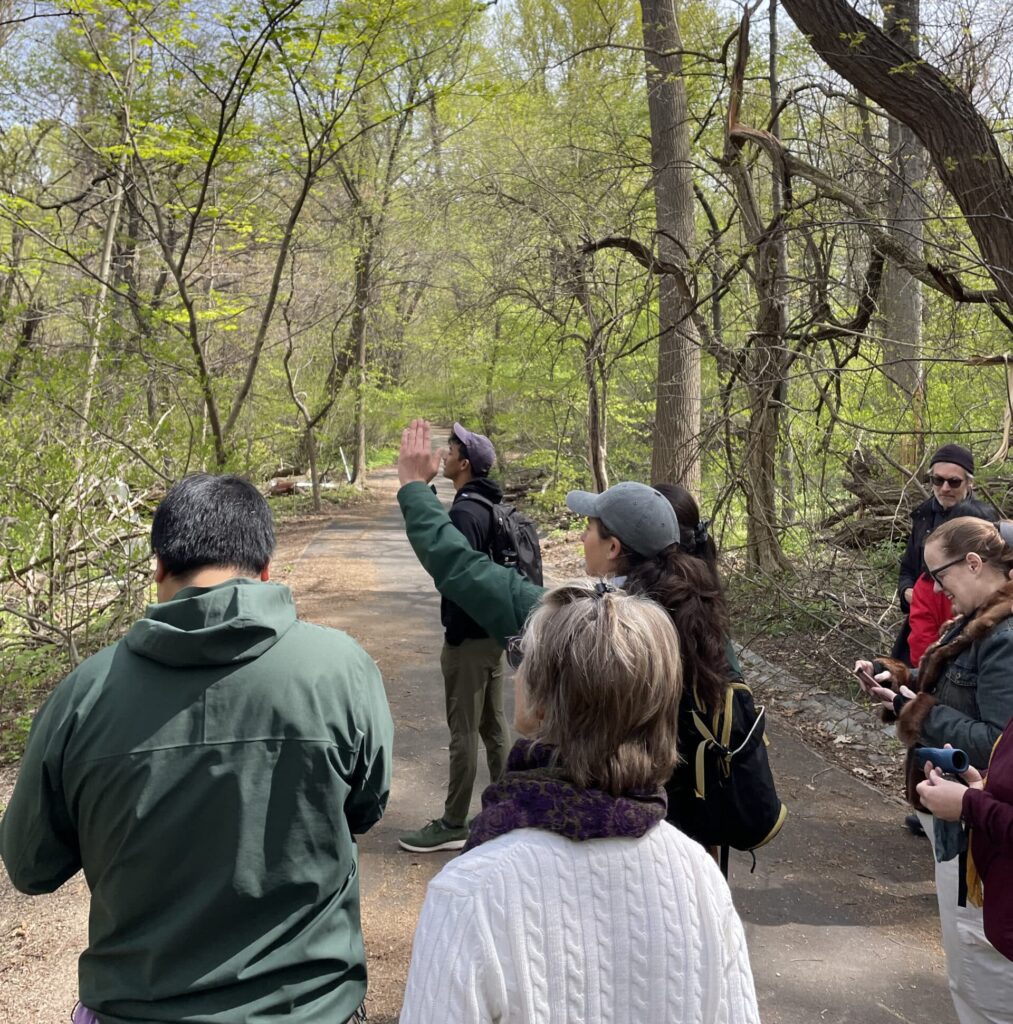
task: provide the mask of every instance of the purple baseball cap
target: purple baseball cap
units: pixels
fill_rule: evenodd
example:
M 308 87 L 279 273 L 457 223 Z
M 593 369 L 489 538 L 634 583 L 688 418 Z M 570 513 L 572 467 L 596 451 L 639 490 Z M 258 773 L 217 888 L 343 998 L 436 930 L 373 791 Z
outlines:
M 453 434 L 467 449 L 467 456 L 474 476 L 485 476 L 495 464 L 496 460 L 495 450 L 489 438 L 483 435 L 466 430 L 459 422 L 454 422 L 453 427 Z

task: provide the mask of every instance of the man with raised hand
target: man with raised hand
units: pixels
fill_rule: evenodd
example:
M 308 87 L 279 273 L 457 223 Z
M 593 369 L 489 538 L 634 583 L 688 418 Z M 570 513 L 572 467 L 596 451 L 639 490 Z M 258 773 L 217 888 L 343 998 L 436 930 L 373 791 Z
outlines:
M 495 564 L 489 555 L 474 549 L 453 523 L 439 500 L 428 485 L 438 472 L 443 452 L 432 450 L 431 425 L 425 419 L 416 419 L 403 431 L 398 461 L 399 490 L 397 498 L 405 523 L 406 535 L 423 568 L 434 580 L 441 595 L 470 610 L 483 629 L 504 648 L 513 636 L 521 633 L 528 615 L 544 596 L 544 588 L 531 582 L 513 569 Z
M 415 831 L 401 836 L 398 843 L 405 850 L 422 853 L 463 848 L 468 835 L 467 820 L 478 764 L 478 743 L 481 736 L 491 780 L 496 781 L 503 772 L 511 739 L 503 710 L 502 667 L 503 648 L 462 606 L 445 597 L 441 597 L 441 620 L 445 633 L 441 656 L 441 668 L 444 680 L 446 717 L 450 733 L 448 790 L 443 814 Z M 491 553 L 493 537 L 493 507 L 502 500 L 502 490 L 488 475 L 495 463 L 495 451 L 490 440 L 455 423 L 446 448 L 435 454 L 443 457 L 443 475 L 453 483 L 456 494 L 448 517 L 474 551 Z
M 51 893 L 82 868 L 91 892 L 89 944 L 79 961 L 78 1024 L 187 1021 L 344 1022 L 357 1019 L 367 986 L 359 910 L 358 856 L 353 835 L 367 831 L 383 814 L 389 790 L 393 727 L 379 671 L 370 657 L 346 634 L 299 621 L 289 588 L 268 582 L 274 535 L 269 507 L 260 492 L 242 477 L 198 474 L 173 486 L 155 512 L 151 535 L 158 600 L 121 640 L 85 661 L 58 685 L 35 719 L 15 791 L 0 826 L 0 852 L 14 885 L 27 894 Z

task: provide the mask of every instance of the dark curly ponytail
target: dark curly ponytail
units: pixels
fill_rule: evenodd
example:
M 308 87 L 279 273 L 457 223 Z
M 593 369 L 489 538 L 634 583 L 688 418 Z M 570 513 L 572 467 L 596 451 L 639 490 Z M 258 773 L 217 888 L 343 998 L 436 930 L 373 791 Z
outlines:
M 679 546 L 688 554 L 707 563 L 714 573 L 715 583 L 719 590 L 723 589 L 717 574 L 717 552 L 716 545 L 709 532 L 710 520 L 701 518 L 699 507 L 691 492 L 680 484 L 658 484 L 653 487 L 668 500 L 676 514 L 680 532 Z
M 677 543 L 648 559 L 622 545 L 616 569 L 627 577 L 623 588 L 630 592 L 648 596 L 667 610 L 678 632 L 682 657 L 683 679 L 686 690 L 693 689 L 708 711 L 717 711 L 723 699 L 731 670 L 725 652 L 728 624 L 727 608 L 715 568 L 703 559 L 689 555 Z M 599 534 L 605 539 L 614 536 L 598 521 Z

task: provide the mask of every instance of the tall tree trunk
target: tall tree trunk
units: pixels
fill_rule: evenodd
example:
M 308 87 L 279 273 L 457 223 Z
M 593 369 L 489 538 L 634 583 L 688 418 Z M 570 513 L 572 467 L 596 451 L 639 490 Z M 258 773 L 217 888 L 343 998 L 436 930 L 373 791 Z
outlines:
M 352 482 L 361 488 L 365 485 L 366 472 L 366 418 L 367 336 L 372 294 L 372 273 L 375 236 L 370 218 L 363 215 L 360 230 L 360 245 L 355 264 L 355 302 L 351 326 L 351 333 L 355 354 L 355 403 L 354 420 L 356 444 Z
M 755 330 L 750 334 L 745 359 L 745 375 L 749 399 L 749 416 L 746 432 L 745 470 L 742 480 L 747 512 L 747 556 L 750 567 L 773 573 L 788 565 L 780 546 L 777 500 L 777 454 L 789 356 L 785 343 L 786 323 L 786 256 L 783 224 L 778 219 L 785 201 L 782 162 L 771 159 L 771 193 L 775 230 L 766 229 L 743 149 L 744 132 L 739 117 L 749 53 L 749 13 L 742 18 L 729 105 L 728 131 L 724 162 L 733 181 L 745 233 L 753 247 L 752 276 L 758 304 Z M 772 82 L 772 96 L 776 94 L 775 78 Z
M 501 349 L 501 315 L 497 312 L 494 319 L 492 348 L 488 355 L 485 370 L 485 393 L 480 414 L 480 421 L 482 425 L 482 432 L 488 437 L 493 437 L 496 431 L 496 420 L 497 396 L 495 386 L 495 377 Z
M 902 406 L 910 410 L 913 432 L 902 440 L 901 461 L 912 468 L 918 465 L 923 454 L 925 397 L 922 361 L 922 284 L 891 259 L 886 263 L 880 310 L 885 373 Z M 927 175 L 927 157 L 912 128 L 891 116 L 888 128 L 890 173 L 887 195 L 888 222 L 895 237 L 920 261 L 924 255 L 923 232 L 924 210 L 918 192 Z M 920 0 L 882 0 L 885 30 L 890 38 L 916 55 L 920 52 Z
M 312 498 L 314 511 L 318 513 L 322 511 L 320 480 L 318 467 L 317 446 L 314 425 L 309 423 L 306 428 L 304 437 L 308 459 L 311 480 Z
M 595 489 L 599 493 L 607 489 L 609 485 L 606 463 L 606 448 L 604 396 L 599 388 L 596 372 L 596 364 L 593 354 L 594 338 L 589 338 L 586 343 L 583 364 L 587 396 L 588 457 Z
M 123 106 L 119 113 L 119 128 L 121 155 L 114 170 L 112 185 L 113 192 L 107 214 L 99 263 L 97 270 L 98 287 L 86 316 L 89 334 L 89 355 L 80 410 L 82 437 L 87 430 L 96 383 L 100 353 L 101 334 L 106 314 L 113 264 L 114 246 L 126 189 L 126 174 L 129 158 L 131 108 L 136 65 L 138 32 L 132 18 L 126 31 L 127 61 L 122 83 Z
M 778 66 L 780 56 L 777 0 L 771 0 L 768 17 L 768 71 L 770 106 L 773 115 L 770 130 L 775 139 L 781 140 L 780 121 L 780 86 Z M 781 522 L 786 524 L 794 522 L 796 514 L 794 497 L 795 493 L 791 446 L 787 418 L 779 414 L 779 473 L 781 488 Z M 776 271 L 772 284 L 780 313 L 778 329 L 782 339 L 787 328 L 788 274 L 787 232 L 780 232 L 770 241 L 776 250 Z M 771 175 L 771 199 L 772 213 L 775 218 L 782 214 L 785 199 L 783 178 L 774 169 Z M 781 410 L 787 407 L 790 383 L 788 375 L 783 374 L 777 398 Z
M 366 408 L 366 395 L 367 366 L 365 336 L 359 342 L 357 365 L 355 413 L 356 447 L 352 481 L 360 489 L 365 486 L 367 471 Z
M 588 334 L 583 343 L 583 370 L 587 399 L 587 419 L 588 459 L 596 491 L 601 492 L 607 489 L 609 485 L 606 464 L 606 423 L 605 382 L 603 378 L 599 387 L 599 366 L 601 354 L 602 328 L 591 301 L 590 289 L 587 279 L 585 258 L 577 258 L 574 269 L 576 291 L 588 322 Z
M 654 190 L 659 257 L 688 269 L 695 250 L 694 203 L 686 90 L 682 72 L 682 44 L 674 0 L 640 0 L 644 37 Z M 680 482 L 695 492 L 700 487 L 699 444 L 701 416 L 700 345 L 692 318 L 691 299 L 675 275 L 664 274 L 659 281 L 659 340 L 655 424 L 651 477 L 655 482 Z
M 16 383 L 23 361 L 36 345 L 36 331 L 43 318 L 43 308 L 38 299 L 33 299 L 21 320 L 21 326 L 15 346 L 6 370 L 0 380 L 0 408 L 9 404 L 14 394 Z
M 96 275 L 98 279 L 97 290 L 91 301 L 86 317 L 89 335 L 88 360 L 80 411 L 82 432 L 86 431 L 95 388 L 101 349 L 101 335 L 106 313 L 115 237 L 120 218 L 124 194 L 124 176 L 126 169 L 127 157 L 125 151 L 116 169 L 112 195 L 104 229 L 102 249 Z

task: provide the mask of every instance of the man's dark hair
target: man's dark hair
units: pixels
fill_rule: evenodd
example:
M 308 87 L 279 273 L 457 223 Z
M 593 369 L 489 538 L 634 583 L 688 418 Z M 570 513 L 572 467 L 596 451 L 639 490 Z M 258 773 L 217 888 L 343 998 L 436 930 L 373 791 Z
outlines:
M 173 486 L 156 509 L 151 530 L 151 546 L 169 574 L 179 577 L 207 566 L 233 567 L 252 575 L 259 575 L 269 563 L 275 547 L 275 537 L 270 509 L 265 498 L 249 480 L 235 475 L 215 475 L 202 473 L 185 477 Z
M 448 440 L 448 444 L 454 444 L 460 449 L 460 456 L 463 460 L 469 458 L 467 445 L 462 440 L 452 433 Z

